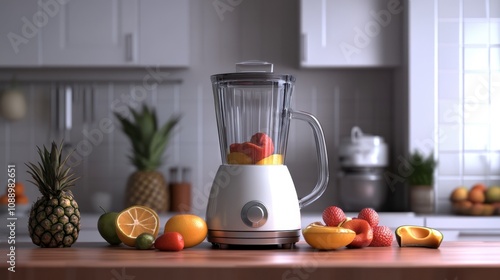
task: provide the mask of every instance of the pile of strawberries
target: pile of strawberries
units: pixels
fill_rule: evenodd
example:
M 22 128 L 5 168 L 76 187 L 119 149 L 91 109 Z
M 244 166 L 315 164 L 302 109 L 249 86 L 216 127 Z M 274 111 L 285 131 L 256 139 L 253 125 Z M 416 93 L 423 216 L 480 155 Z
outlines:
M 323 220 L 327 226 L 337 227 L 338 226 L 350 229 L 356 232 L 356 236 L 352 242 L 346 247 L 351 248 L 361 248 L 369 246 L 372 247 L 384 247 L 391 246 L 394 239 L 394 235 L 390 228 L 386 226 L 379 225 L 379 215 L 373 208 L 365 208 L 360 211 L 357 218 L 347 218 L 343 210 L 336 206 L 329 206 L 323 211 L 322 216 Z

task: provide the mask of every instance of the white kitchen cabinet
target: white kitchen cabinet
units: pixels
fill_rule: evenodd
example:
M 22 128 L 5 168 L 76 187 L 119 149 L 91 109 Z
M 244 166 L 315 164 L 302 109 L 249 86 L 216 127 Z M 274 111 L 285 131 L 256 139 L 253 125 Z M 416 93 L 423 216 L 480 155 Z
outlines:
M 189 1 L 183 0 L 139 0 L 139 11 L 140 25 L 139 23 L 138 54 L 138 62 L 142 65 L 160 65 L 176 67 L 188 66 L 189 62 Z
M 130 65 L 137 64 L 137 43 L 133 41 L 136 36 L 138 23 L 137 10 L 137 3 L 133 0 L 125 0 L 121 1 L 115 0 L 74 0 L 62 5 L 59 12 L 42 28 L 41 49 L 42 64 L 48 66 L 79 66 L 108 65 Z
M 40 30 L 38 26 L 40 23 L 37 16 L 39 7 L 36 1 L 21 1 L 10 0 L 6 1 L 2 1 L 0 12 L 0 16 L 2 24 L 0 24 L 0 67 L 17 66 L 34 65 L 38 64 L 38 41 Z M 35 19 L 36 23 L 32 20 Z
M 483 216 L 430 216 L 425 218 L 426 226 L 440 230 L 443 233 L 445 241 L 500 241 L 500 216 L 491 216 L 487 217 Z
M 400 58 L 402 13 L 403 8 L 399 0 L 394 0 L 301 0 L 301 66 L 306 67 L 388 67 L 400 65 Z
M 189 1 L 162 0 L 78 0 L 66 1 L 60 0 L 38 1 L 8 1 L 7 9 L 2 8 L 0 15 L 7 24 L 0 27 L 1 36 L 13 30 L 23 31 L 24 18 L 33 21 L 39 20 L 38 25 L 35 21 L 36 35 L 26 44 L 20 44 L 19 56 L 14 51 L 5 35 L 1 37 L 0 66 L 28 66 L 114 67 L 145 66 L 186 67 L 189 63 Z M 46 7 L 44 3 L 53 3 Z

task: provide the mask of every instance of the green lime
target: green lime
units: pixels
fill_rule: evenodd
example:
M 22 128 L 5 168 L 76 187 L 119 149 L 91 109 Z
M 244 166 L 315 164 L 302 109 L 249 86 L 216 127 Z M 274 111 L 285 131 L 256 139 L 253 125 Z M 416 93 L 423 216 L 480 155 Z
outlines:
M 155 238 L 152 234 L 148 233 L 143 233 L 136 237 L 135 246 L 137 249 L 144 250 L 151 249 L 154 243 L 155 239 Z

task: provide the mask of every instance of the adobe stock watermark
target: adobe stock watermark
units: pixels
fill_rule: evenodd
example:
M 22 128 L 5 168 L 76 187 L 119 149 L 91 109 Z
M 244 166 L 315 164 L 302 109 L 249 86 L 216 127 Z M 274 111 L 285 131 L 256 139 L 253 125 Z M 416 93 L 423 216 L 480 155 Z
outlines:
M 500 93 L 500 81 L 496 80 L 489 81 L 482 75 L 477 76 L 476 84 L 470 94 L 464 99 L 463 104 L 459 102 L 448 108 L 441 115 L 440 125 L 446 125 L 452 129 L 461 129 L 465 123 L 465 120 L 482 111 L 481 104 L 488 104 L 491 95 L 496 95 Z M 395 186 L 399 183 L 405 183 L 409 176 L 414 172 L 414 167 L 419 163 L 414 163 L 400 155 L 397 159 L 397 172 L 395 173 L 388 171 L 384 173 L 384 178 L 391 191 L 395 192 Z M 441 129 L 433 136 L 417 140 L 416 147 L 418 151 L 432 150 L 437 146 L 444 144 L 450 136 Z
M 236 7 L 240 5 L 243 1 L 244 0 L 214 0 L 212 3 L 217 14 L 221 21 L 225 20 L 224 19 L 224 13 L 229 12 L 233 12 Z
M 204 206 L 206 201 L 208 200 L 216 198 L 219 192 L 230 186 L 231 178 L 239 174 L 243 171 L 243 167 L 238 165 L 234 165 L 229 168 L 219 171 L 216 175 L 216 173 L 212 171 L 208 174 L 211 181 L 205 183 L 203 188 L 193 188 L 192 211 L 198 212 L 202 213 L 203 211 L 207 210 L 207 214 L 207 218 L 211 218 L 211 214 L 213 214 L 215 209 L 208 210 Z
M 498 95 L 500 92 L 500 80 L 491 79 L 489 82 L 488 79 L 482 75 L 477 75 L 476 85 L 472 91 L 472 94 L 468 94 L 464 99 L 463 106 L 458 102 L 454 104 L 451 108 L 447 108 L 447 111 L 442 114 L 443 118 L 442 122 L 445 124 L 452 124 L 457 126 L 463 124 L 464 120 L 470 118 L 472 114 L 482 111 L 481 104 L 488 104 L 491 95 Z
M 24 17 L 26 16 L 21 17 L 22 26 L 20 34 L 12 32 L 7 33 L 7 37 L 15 53 L 17 54 L 19 53 L 21 44 L 27 44 L 29 40 L 35 37 L 39 32 L 42 27 L 46 26 L 49 21 L 49 18 L 55 17 L 60 11 L 62 6 L 69 2 L 71 0 L 38 0 L 38 4 L 41 9 L 37 10 L 30 18 Z
M 137 85 L 133 87 L 129 93 L 120 94 L 120 97 L 112 101 L 110 105 L 110 110 L 123 116 L 127 117 L 131 114 L 128 109 L 128 105 L 136 107 L 147 98 L 148 90 L 154 90 L 169 74 L 169 72 L 161 72 L 157 65 L 156 69 L 149 67 L 146 68 L 148 74 L 145 75 L 142 80 L 142 85 Z M 98 121 L 97 127 L 89 130 L 85 129 L 82 130 L 83 139 L 80 140 L 76 145 L 74 151 L 68 159 L 67 164 L 73 167 L 77 166 L 82 160 L 93 152 L 94 147 L 99 146 L 104 140 L 104 135 L 113 133 L 116 128 L 112 118 L 104 117 Z
M 360 54 L 363 49 L 368 47 L 371 43 L 373 38 L 379 36 L 382 29 L 390 25 L 393 17 L 403 11 L 403 7 L 399 0 L 388 0 L 386 9 L 377 11 L 370 11 L 370 14 L 373 20 L 367 21 L 362 28 L 357 26 L 353 27 L 354 35 L 352 43 L 343 42 L 339 43 L 339 47 L 347 61 L 351 63 L 352 56 Z
M 111 280 L 133 280 L 137 277 L 133 275 L 128 275 L 125 268 L 124 267 L 120 270 L 122 271 L 118 271 L 117 269 L 112 269 L 111 272 L 112 277 Z

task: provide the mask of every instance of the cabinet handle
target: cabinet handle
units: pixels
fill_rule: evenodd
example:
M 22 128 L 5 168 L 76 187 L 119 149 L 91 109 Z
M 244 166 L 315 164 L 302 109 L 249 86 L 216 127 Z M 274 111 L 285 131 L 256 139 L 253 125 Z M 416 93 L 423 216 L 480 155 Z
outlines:
M 127 33 L 125 36 L 125 52 L 126 60 L 127 62 L 131 62 L 134 60 L 133 49 L 133 34 L 131 33 Z
M 301 35 L 301 43 L 300 41 L 301 49 L 301 61 L 306 61 L 307 47 L 307 35 L 303 33 Z

